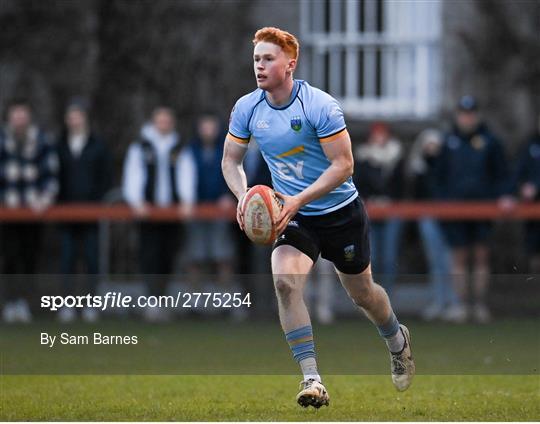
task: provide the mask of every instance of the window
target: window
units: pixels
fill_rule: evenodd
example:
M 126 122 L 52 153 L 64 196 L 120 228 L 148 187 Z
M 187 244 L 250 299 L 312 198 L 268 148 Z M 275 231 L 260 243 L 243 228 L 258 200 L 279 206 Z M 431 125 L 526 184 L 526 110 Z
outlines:
M 439 59 L 441 23 L 441 0 L 301 0 L 301 36 L 302 46 L 299 72 L 313 85 L 327 91 L 340 100 L 346 112 L 353 117 L 374 118 L 426 118 L 438 112 L 440 91 L 440 66 Z

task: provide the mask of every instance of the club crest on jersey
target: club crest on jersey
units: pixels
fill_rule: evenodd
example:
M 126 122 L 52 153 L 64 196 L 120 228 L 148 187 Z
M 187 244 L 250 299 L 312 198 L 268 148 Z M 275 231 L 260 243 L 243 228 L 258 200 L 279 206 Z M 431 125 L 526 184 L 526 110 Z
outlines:
M 297 132 L 301 130 L 302 126 L 302 121 L 300 116 L 295 116 L 291 118 L 290 124 L 292 129 Z
M 344 257 L 345 261 L 351 261 L 354 259 L 355 255 L 355 246 L 353 245 L 349 245 L 344 248 Z

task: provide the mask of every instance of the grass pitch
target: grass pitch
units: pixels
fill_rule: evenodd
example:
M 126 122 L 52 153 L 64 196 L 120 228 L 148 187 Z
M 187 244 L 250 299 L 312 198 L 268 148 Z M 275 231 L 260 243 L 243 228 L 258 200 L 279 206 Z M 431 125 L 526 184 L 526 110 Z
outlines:
M 318 410 L 301 408 L 295 402 L 300 377 L 277 323 L 254 322 L 240 325 L 221 321 L 184 321 L 158 326 L 129 321 L 110 321 L 91 326 L 80 324 L 62 327 L 50 321 L 24 326 L 0 326 L 0 344 L 2 375 L 0 379 L 0 421 L 26 420 L 243 421 L 405 421 L 448 420 L 531 421 L 540 419 L 540 340 L 537 320 L 507 320 L 484 326 L 444 326 L 433 324 L 407 323 L 411 329 L 418 373 L 408 392 L 399 393 L 393 388 L 389 374 L 389 362 L 385 348 L 371 325 L 363 320 L 345 321 L 326 327 L 314 327 L 320 363 L 331 399 L 330 406 Z M 38 345 L 41 331 L 86 334 L 96 331 L 112 334 L 138 334 L 140 341 L 137 346 L 60 346 L 52 349 Z
M 2 405 L 1 420 L 93 420 L 114 421 L 118 420 L 155 421 L 175 420 L 180 421 L 374 421 L 423 421 L 427 420 L 448 421 L 472 420 L 477 421 L 531 421 L 540 419 L 539 376 L 418 376 L 408 392 L 399 393 L 395 391 L 388 376 L 326 376 L 325 382 L 331 397 L 330 407 L 302 409 L 295 402 L 298 378 L 290 376 L 274 376 L 8 376 L 2 378 Z

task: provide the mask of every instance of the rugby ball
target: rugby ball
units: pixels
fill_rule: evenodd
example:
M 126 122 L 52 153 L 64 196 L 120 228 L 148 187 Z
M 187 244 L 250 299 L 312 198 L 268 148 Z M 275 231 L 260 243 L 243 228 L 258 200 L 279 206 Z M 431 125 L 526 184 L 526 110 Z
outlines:
M 257 244 L 271 244 L 277 237 L 275 222 L 279 215 L 282 207 L 281 203 L 271 188 L 264 185 L 257 185 L 248 190 L 243 199 L 241 208 L 244 224 L 244 230 L 249 239 Z

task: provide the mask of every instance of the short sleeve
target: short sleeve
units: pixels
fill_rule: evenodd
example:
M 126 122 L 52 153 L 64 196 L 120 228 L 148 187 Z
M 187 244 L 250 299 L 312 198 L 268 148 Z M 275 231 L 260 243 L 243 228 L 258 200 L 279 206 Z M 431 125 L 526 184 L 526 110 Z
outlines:
M 317 135 L 321 142 L 331 141 L 340 133 L 346 129 L 346 126 L 342 109 L 338 102 L 331 96 L 325 93 L 321 93 L 318 97 L 316 108 L 317 113 L 315 117 L 315 127 Z
M 247 145 L 249 141 L 251 135 L 248 126 L 249 119 L 241 98 L 235 105 L 232 110 L 230 115 L 229 124 L 229 128 L 228 132 L 231 139 L 241 144 Z

